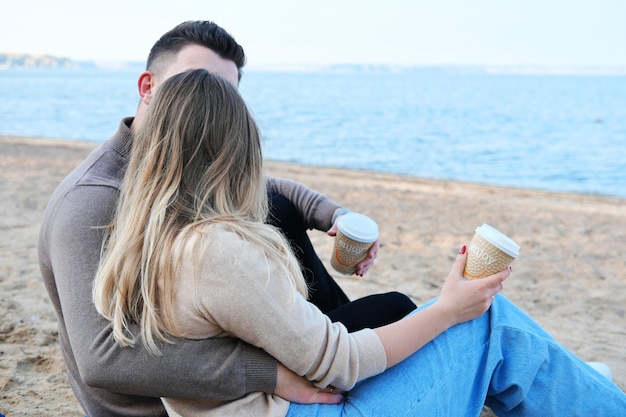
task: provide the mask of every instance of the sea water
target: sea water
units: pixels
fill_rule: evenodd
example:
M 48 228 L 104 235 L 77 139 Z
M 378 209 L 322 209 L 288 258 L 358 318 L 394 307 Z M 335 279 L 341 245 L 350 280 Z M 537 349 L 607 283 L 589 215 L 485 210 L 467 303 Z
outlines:
M 340 70 L 286 72 L 246 71 L 239 88 L 259 124 L 263 136 L 264 156 L 269 159 L 317 165 L 342 167 L 439 179 L 459 180 L 489 184 L 626 197 L 626 75 L 494 74 L 478 68 L 421 68 L 394 70 L 348 67 Z M 113 133 L 122 117 L 134 114 L 138 101 L 136 82 L 141 67 L 123 70 L 85 69 L 16 69 L 0 71 L 0 134 L 87 140 L 101 143 Z

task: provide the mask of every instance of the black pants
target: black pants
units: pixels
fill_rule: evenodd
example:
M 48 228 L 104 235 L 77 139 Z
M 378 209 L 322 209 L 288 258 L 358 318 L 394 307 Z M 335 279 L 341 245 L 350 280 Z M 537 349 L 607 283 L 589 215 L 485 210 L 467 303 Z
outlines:
M 304 276 L 310 288 L 309 301 L 315 305 L 333 321 L 342 323 L 351 331 L 356 331 L 367 327 L 372 328 L 381 326 L 398 320 L 414 310 L 416 306 L 406 295 L 396 292 L 371 295 L 351 302 L 346 295 L 326 269 L 316 253 L 308 236 L 303 219 L 293 204 L 284 196 L 280 194 L 269 194 L 270 214 L 269 223 L 277 227 L 284 233 L 301 265 Z

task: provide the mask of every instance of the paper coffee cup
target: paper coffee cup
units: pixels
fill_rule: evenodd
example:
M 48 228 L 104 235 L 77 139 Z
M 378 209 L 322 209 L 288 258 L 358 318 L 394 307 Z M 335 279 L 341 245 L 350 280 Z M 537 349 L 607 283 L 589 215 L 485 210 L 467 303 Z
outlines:
M 372 245 L 378 238 L 379 234 L 378 225 L 370 218 L 362 214 L 350 212 L 340 217 L 337 223 L 338 228 L 333 249 L 331 260 L 331 264 L 335 270 L 346 275 L 350 275 L 354 273 L 356 269 L 356 265 L 366 257 L 368 251 Z
M 520 247 L 517 243 L 496 229 L 486 223 L 475 230 L 475 234 L 468 248 L 468 256 L 463 276 L 469 279 L 483 278 L 503 270 L 509 266 L 513 260 L 519 258 Z

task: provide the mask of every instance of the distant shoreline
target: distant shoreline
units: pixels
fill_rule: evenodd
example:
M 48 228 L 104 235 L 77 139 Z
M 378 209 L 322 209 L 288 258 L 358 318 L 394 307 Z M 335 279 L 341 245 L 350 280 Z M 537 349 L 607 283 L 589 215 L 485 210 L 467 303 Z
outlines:
M 626 67 L 541 66 L 531 65 L 441 65 L 434 64 L 412 65 L 378 64 L 293 64 L 277 63 L 275 64 L 248 64 L 244 69 L 248 71 L 269 72 L 327 72 L 334 73 L 357 72 L 386 72 L 441 71 L 459 73 L 501 75 L 561 75 L 584 76 L 626 76 Z M 142 69 L 146 64 L 142 61 L 75 60 L 65 57 L 60 57 L 47 54 L 36 54 L 0 52 L 0 70 L 30 68 L 70 69 Z

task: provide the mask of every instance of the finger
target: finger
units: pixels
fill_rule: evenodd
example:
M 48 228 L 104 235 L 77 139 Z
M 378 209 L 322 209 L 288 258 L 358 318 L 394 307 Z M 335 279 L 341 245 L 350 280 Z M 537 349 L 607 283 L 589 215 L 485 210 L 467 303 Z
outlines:
M 342 401 L 346 392 L 331 385 L 318 392 L 316 400 L 319 402 L 324 403 L 335 404 Z
M 329 394 L 344 395 L 345 393 L 345 391 L 338 388 L 332 385 L 329 385 L 324 391 L 324 392 L 328 391 Z
M 357 275 L 361 275 L 365 274 L 374 263 L 374 259 L 368 256 L 366 258 L 357 264 L 355 272 Z
M 320 392 L 315 396 L 314 403 L 331 404 L 336 404 L 341 403 L 344 399 L 343 394 L 333 392 L 332 394 L 327 392 Z
M 487 277 L 483 278 L 484 282 L 489 286 L 497 287 L 502 286 L 502 283 L 511 275 L 512 271 L 512 267 L 510 266 L 497 273 Z
M 464 246 L 462 246 L 458 253 L 454 264 L 453 265 L 452 270 L 451 272 L 458 276 L 462 277 L 463 271 L 464 270 L 467 259 L 467 248 L 464 244 Z
M 355 274 L 358 276 L 364 276 L 368 271 L 370 267 L 370 265 L 363 265 L 359 264 L 357 267 L 356 271 L 355 269 Z
M 504 280 L 510 276 L 511 272 L 511 268 L 509 267 L 504 270 L 498 273 L 480 280 L 485 286 L 486 292 L 486 296 L 490 297 L 489 304 L 491 304 L 496 295 L 503 290 L 503 284 Z
M 327 235 L 332 236 L 336 236 L 337 229 L 336 222 L 335 222 L 327 232 Z
M 380 242 L 378 239 L 370 248 L 365 259 L 358 263 L 355 272 L 356 275 L 361 276 L 365 275 L 369 269 L 373 264 L 377 256 L 378 251 L 380 246 Z
M 378 251 L 380 247 L 380 240 L 376 240 L 378 241 L 375 241 L 368 251 L 368 257 L 372 259 L 375 259 L 377 256 Z

